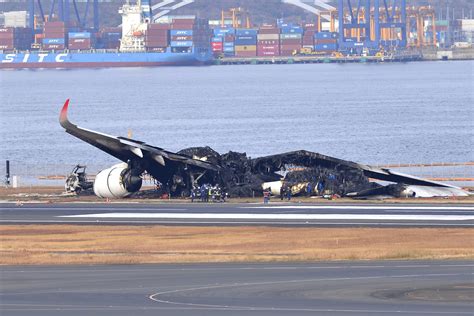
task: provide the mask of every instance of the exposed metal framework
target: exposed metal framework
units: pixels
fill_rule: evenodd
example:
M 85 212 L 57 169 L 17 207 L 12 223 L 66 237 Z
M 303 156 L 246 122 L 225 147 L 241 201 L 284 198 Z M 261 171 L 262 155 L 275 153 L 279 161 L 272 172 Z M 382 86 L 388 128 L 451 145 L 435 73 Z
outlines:
M 86 28 L 90 9 L 90 5 L 92 2 L 93 18 L 93 25 L 92 27 L 94 31 L 99 31 L 99 5 L 98 0 L 86 0 L 84 11 L 80 14 L 76 0 L 52 0 L 51 6 L 49 11 L 45 12 L 41 0 L 29 0 L 29 21 L 31 26 L 35 26 L 35 9 L 38 8 L 40 20 L 45 23 L 47 15 L 50 17 L 54 15 L 58 17 L 60 21 L 64 21 L 68 25 L 74 20 L 76 20 L 78 26 L 84 29 Z M 74 18 L 71 18 L 70 13 L 70 5 L 72 4 L 74 11 Z
M 354 1 L 348 0 L 338 0 L 339 40 L 339 47 L 343 49 L 366 48 L 377 49 L 383 46 L 393 46 L 406 47 L 407 43 L 407 15 L 406 0 L 357 0 L 357 6 L 353 6 Z
M 326 11 L 332 11 L 337 9 L 327 4 L 328 0 L 280 0 L 285 3 L 297 6 L 305 10 L 320 16 L 325 19 L 329 21 L 331 19 Z M 153 21 L 155 21 L 161 17 L 167 15 L 172 11 L 180 8 L 184 6 L 195 2 L 197 0 L 162 0 L 162 1 L 152 6 L 153 17 Z

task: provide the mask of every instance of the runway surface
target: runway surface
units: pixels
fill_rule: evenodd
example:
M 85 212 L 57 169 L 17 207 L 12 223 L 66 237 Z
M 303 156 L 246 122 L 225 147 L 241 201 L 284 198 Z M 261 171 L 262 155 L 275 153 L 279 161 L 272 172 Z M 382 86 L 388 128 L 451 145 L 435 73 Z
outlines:
M 467 261 L 451 262 L 437 261 L 433 262 L 392 261 L 388 262 L 346 262 L 303 264 L 209 264 L 187 265 L 77 266 L 8 266 L 1 267 L 1 315 L 172 315 L 339 315 L 474 315 L 474 284 L 473 280 L 474 262 Z
M 149 225 L 153 224 L 172 225 L 262 225 L 289 226 L 355 227 L 474 227 L 474 206 L 470 204 L 349 204 L 272 203 L 267 205 L 261 204 L 238 204 L 224 203 L 220 204 L 190 203 L 131 204 L 107 203 L 32 204 L 25 204 L 21 206 L 10 203 L 2 203 L 0 207 L 0 224 L 96 224 L 109 225 L 116 224 Z

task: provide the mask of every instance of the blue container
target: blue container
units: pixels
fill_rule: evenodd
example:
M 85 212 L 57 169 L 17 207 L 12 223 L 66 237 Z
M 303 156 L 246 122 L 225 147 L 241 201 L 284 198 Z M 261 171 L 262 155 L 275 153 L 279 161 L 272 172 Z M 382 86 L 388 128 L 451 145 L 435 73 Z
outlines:
M 193 46 L 193 42 L 191 41 L 171 41 L 170 44 L 171 47 L 189 47 Z
M 193 36 L 193 30 L 170 30 L 170 36 Z
M 91 33 L 87 32 L 69 32 L 68 35 L 69 38 L 91 38 Z
M 63 38 L 44 38 L 42 41 L 43 44 L 65 44 L 65 39 Z
M 217 28 L 213 30 L 215 36 L 218 36 L 231 35 L 235 34 L 235 29 L 233 28 Z
M 256 36 L 258 34 L 258 30 L 256 29 L 236 29 L 236 36 Z
M 235 40 L 235 45 L 256 45 L 257 41 L 257 37 L 255 36 L 240 36 L 242 37 L 237 37 Z
M 223 38 L 221 37 L 214 37 L 210 40 L 213 42 L 222 42 L 223 40 Z
M 234 50 L 235 52 L 234 47 L 224 47 L 223 50 L 225 52 L 234 52 Z
M 316 51 L 333 51 L 337 50 L 337 46 L 338 47 L 336 43 L 332 44 L 316 44 L 314 48 L 315 48 Z
M 281 33 L 284 34 L 290 34 L 294 33 L 299 34 L 303 34 L 303 28 L 302 28 L 298 26 L 288 26 L 286 27 L 281 27 Z
M 227 47 L 232 47 L 233 49 L 234 45 L 234 42 L 224 42 L 223 46 L 224 48 Z
M 314 36 L 315 39 L 332 39 L 333 37 L 332 38 L 332 33 L 328 32 L 318 32 L 320 33 L 315 33 Z

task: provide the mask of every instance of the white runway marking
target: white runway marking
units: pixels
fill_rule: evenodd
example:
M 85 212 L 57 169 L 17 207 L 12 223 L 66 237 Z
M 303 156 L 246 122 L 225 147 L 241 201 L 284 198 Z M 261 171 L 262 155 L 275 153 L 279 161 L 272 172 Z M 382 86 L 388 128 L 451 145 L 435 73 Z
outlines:
M 333 205 L 275 205 L 265 206 L 259 205 L 261 206 L 245 206 L 240 208 L 251 209 L 260 208 L 269 209 L 339 209 L 362 210 L 442 210 L 446 211 L 453 210 L 457 210 L 474 211 L 474 207 L 466 206 L 458 206 L 454 207 L 448 206 L 395 206 L 387 205 L 383 206 L 361 205 L 339 205 L 341 206 Z
M 138 218 L 157 219 L 205 219 L 248 220 L 380 220 L 397 221 L 401 220 L 408 221 L 463 221 L 474 220 L 474 215 L 425 215 L 403 214 L 398 215 L 374 214 L 259 214 L 237 213 L 227 214 L 211 213 L 98 213 L 94 214 L 65 215 L 57 217 L 74 218 L 121 218 L 134 219 Z

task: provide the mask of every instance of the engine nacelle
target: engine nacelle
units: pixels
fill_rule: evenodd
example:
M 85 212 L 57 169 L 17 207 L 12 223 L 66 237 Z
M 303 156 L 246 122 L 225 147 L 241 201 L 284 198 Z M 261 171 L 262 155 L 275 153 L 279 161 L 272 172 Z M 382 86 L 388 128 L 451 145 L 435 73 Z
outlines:
M 137 191 L 142 187 L 142 179 L 134 173 L 127 163 L 120 163 L 98 173 L 95 179 L 93 187 L 95 195 L 102 198 L 124 198 Z

